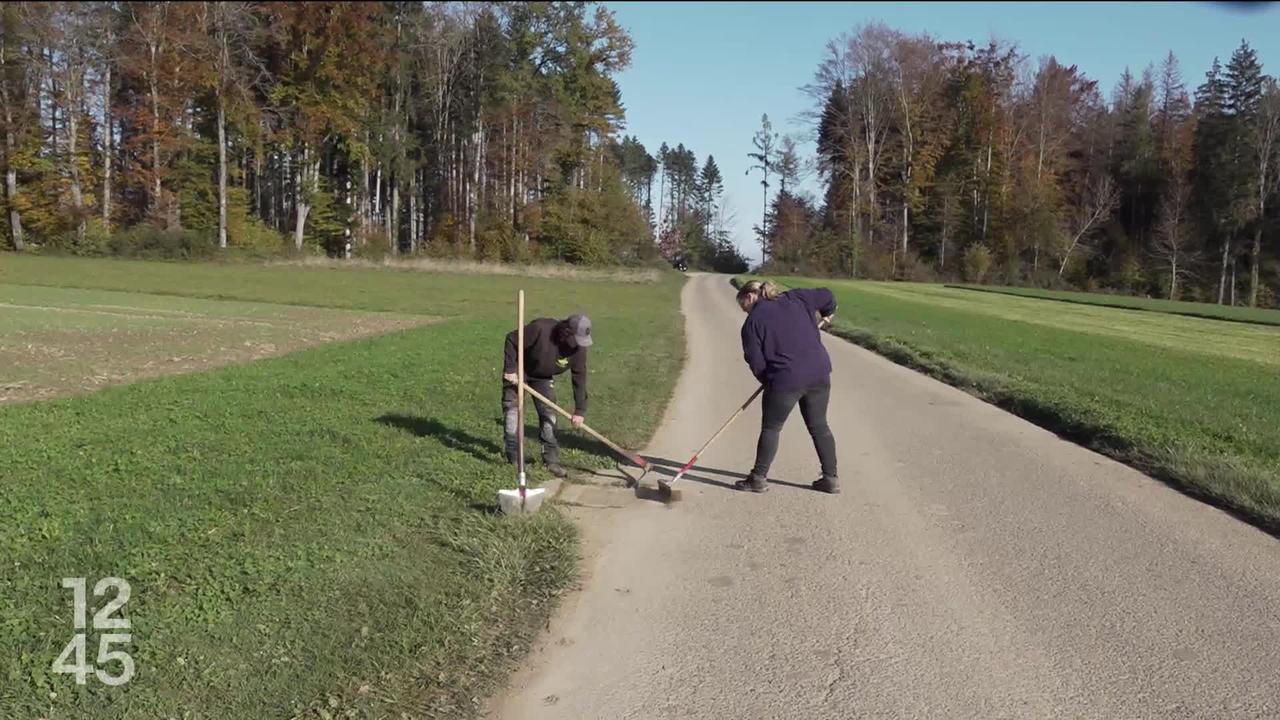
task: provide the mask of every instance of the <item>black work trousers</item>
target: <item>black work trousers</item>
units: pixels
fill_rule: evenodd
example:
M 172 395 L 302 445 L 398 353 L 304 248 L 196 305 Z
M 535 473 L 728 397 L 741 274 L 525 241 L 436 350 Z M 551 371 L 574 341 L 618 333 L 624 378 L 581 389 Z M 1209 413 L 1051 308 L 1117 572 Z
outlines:
M 757 446 L 756 459 L 752 474 L 760 480 L 765 480 L 776 455 L 781 431 L 795 406 L 799 404 L 802 416 L 814 444 L 820 463 L 823 476 L 834 480 L 838 478 L 835 441 L 827 421 L 827 411 L 830 395 L 830 382 L 825 382 L 799 390 L 779 391 L 767 387 L 763 394 L 762 426 Z

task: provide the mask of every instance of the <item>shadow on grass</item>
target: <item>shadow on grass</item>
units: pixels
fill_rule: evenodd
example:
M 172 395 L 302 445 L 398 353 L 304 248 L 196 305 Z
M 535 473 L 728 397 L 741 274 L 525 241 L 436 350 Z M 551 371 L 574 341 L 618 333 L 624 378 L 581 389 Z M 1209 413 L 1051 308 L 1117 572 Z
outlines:
M 376 418 L 376 422 L 412 433 L 417 437 L 432 438 L 451 448 L 460 450 L 483 462 L 492 463 L 503 458 L 503 447 L 495 440 L 482 438 L 448 426 L 436 419 L 402 414 L 387 414 Z M 736 491 L 732 481 L 747 478 L 744 473 L 698 465 L 694 465 L 680 480 Z M 556 432 L 560 447 L 574 449 L 593 455 L 618 460 L 620 465 L 628 464 L 606 446 L 592 438 L 572 431 Z M 646 455 L 642 457 L 652 465 L 651 472 L 672 478 L 684 464 L 670 459 Z M 811 491 L 810 485 L 772 479 L 769 484 Z M 470 509 L 490 514 L 499 512 L 494 504 L 473 503 Z M 600 470 L 576 465 L 572 468 L 581 473 L 600 475 Z M 527 436 L 537 437 L 537 427 L 526 426 Z M 635 477 L 627 473 L 628 478 L 634 481 Z M 501 428 L 501 419 L 495 422 Z
M 560 448 L 580 451 L 589 454 L 609 458 L 617 458 L 616 454 L 604 444 L 585 434 L 567 426 L 567 423 L 559 422 L 556 427 L 556 439 Z M 526 441 L 539 444 L 539 429 L 536 423 L 526 423 Z M 499 418 L 494 420 L 494 425 L 499 429 L 495 432 L 500 436 L 502 432 L 503 421 Z
M 503 458 L 503 450 L 499 443 L 491 439 L 482 438 L 448 426 L 435 419 L 398 414 L 387 414 L 376 418 L 376 422 L 407 431 L 419 437 L 429 437 L 437 440 L 447 447 L 465 452 L 479 460 L 491 463 Z
M 483 515 L 496 517 L 502 515 L 502 511 L 496 501 L 487 503 L 479 502 L 474 502 L 469 504 L 469 509 Z

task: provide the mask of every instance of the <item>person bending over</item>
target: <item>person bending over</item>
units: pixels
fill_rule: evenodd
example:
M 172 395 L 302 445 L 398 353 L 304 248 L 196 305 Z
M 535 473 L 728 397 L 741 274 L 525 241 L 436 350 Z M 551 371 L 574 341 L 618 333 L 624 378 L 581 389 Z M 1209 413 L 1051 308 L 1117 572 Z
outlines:
M 587 348 L 593 344 L 590 319 L 585 315 L 576 314 L 564 320 L 542 317 L 526 324 L 524 336 L 524 366 L 526 384 L 552 402 L 556 401 L 554 377 L 568 370 L 572 373 L 575 404 L 575 412 L 572 421 L 576 428 L 583 423 L 587 407 Z M 504 355 L 502 405 L 504 420 L 504 442 L 506 459 L 510 463 L 517 463 L 517 449 L 521 438 L 517 399 L 517 352 L 518 332 L 513 330 L 506 337 Z M 559 446 L 555 435 L 556 411 L 535 398 L 543 462 L 554 477 L 563 478 L 568 474 L 559 461 Z
M 760 493 L 768 490 L 768 472 L 777 452 L 780 433 L 793 409 L 798 404 L 817 453 L 821 468 L 821 477 L 811 485 L 816 490 L 834 494 L 839 492 L 835 441 L 826 417 L 830 394 L 831 361 L 821 339 L 817 317 L 828 323 L 838 307 L 834 296 L 828 288 L 796 289 L 781 294 L 771 282 L 749 281 L 740 288 L 736 299 L 747 317 L 740 331 L 745 360 L 756 379 L 764 386 L 762 420 L 754 466 L 746 478 L 734 484 L 740 489 Z

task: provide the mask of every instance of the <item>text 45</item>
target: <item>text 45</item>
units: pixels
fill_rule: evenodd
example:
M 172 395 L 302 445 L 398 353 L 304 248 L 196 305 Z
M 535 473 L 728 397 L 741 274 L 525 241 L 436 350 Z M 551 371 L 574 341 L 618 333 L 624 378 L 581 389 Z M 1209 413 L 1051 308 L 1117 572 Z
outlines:
M 100 682 L 110 686 L 123 685 L 131 679 L 135 670 L 133 658 L 125 651 L 111 649 L 116 645 L 127 646 L 131 641 L 130 620 L 115 615 L 130 599 L 130 587 L 127 581 L 112 577 L 99 580 L 93 588 L 94 597 L 102 597 L 114 588 L 114 597 L 93 615 L 92 630 L 108 632 L 98 635 L 99 643 L 95 670 L 86 662 L 87 620 L 86 578 L 62 578 L 62 587 L 73 591 L 73 630 L 77 631 L 52 666 L 53 672 L 75 675 L 77 684 L 84 685 L 91 671 Z M 119 674 L 112 674 L 100 667 L 113 663 L 119 663 Z

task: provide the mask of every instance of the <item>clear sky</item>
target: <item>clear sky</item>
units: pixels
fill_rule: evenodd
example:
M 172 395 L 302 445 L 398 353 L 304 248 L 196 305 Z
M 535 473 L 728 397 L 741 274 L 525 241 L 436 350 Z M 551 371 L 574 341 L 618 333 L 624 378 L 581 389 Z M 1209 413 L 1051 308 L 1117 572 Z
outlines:
M 628 118 L 626 133 L 636 135 L 654 155 L 662 142 L 686 144 L 702 163 L 712 153 L 725 176 L 726 196 L 735 215 L 734 240 L 748 257 L 758 261 L 760 251 L 751 229 L 761 216 L 762 198 L 758 174 L 746 175 L 752 135 L 759 129 L 761 113 L 768 113 L 776 131 L 802 133 L 809 129 L 799 116 L 811 103 L 799 88 L 811 80 L 828 40 L 865 22 L 879 20 L 903 32 L 926 31 L 940 40 L 985 42 L 993 37 L 1013 41 L 1032 59 L 1053 53 L 1062 63 L 1078 65 L 1108 96 L 1126 67 L 1138 75 L 1146 65 L 1159 62 L 1170 49 L 1179 57 L 1189 92 L 1201 82 L 1215 55 L 1225 62 L 1243 38 L 1257 50 L 1266 73 L 1280 76 L 1280 3 L 1258 3 L 1245 10 L 1240 3 L 924 3 L 890 3 L 728 2 L 718 3 L 606 2 L 636 43 L 631 67 L 618 77 Z

